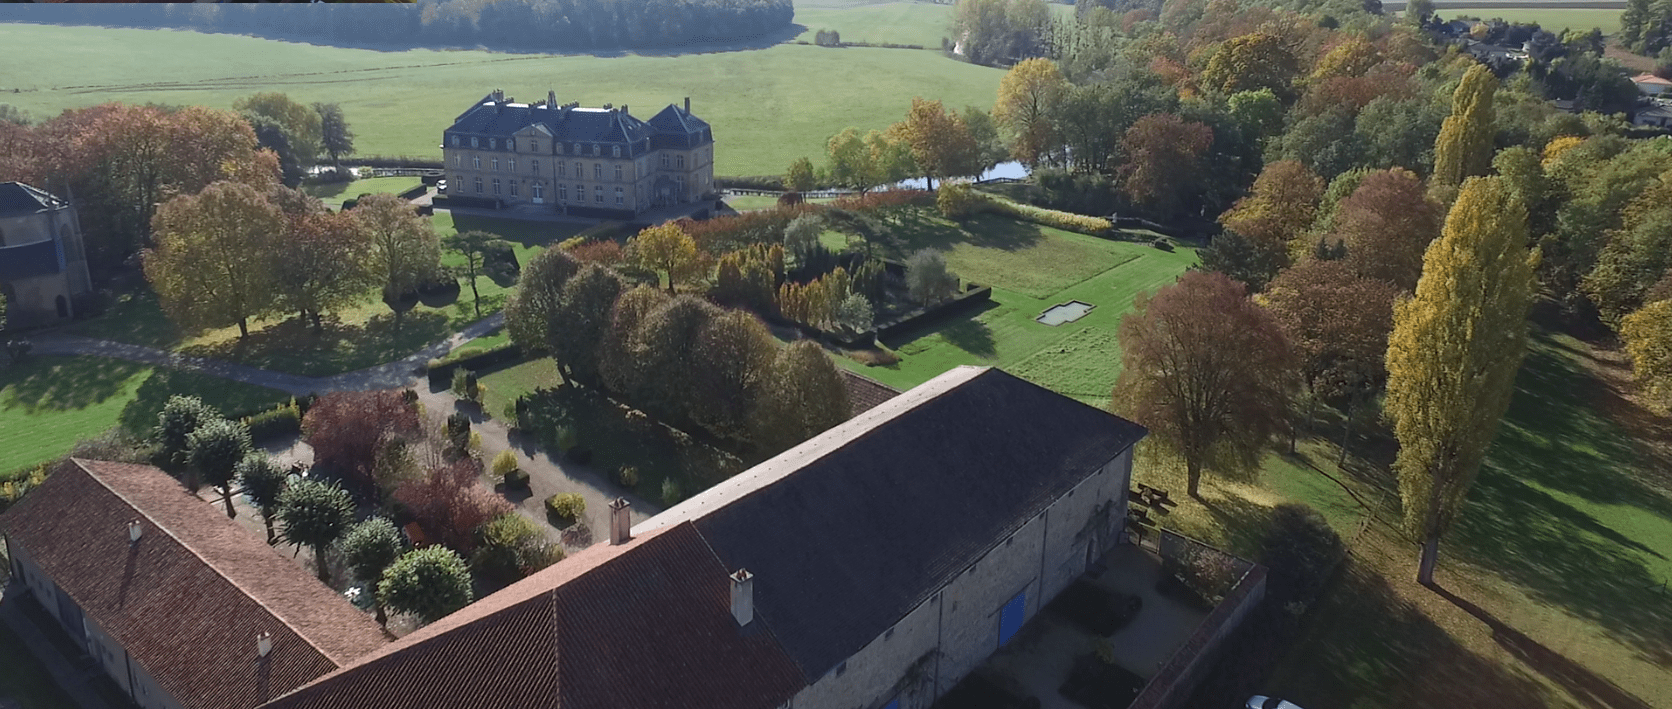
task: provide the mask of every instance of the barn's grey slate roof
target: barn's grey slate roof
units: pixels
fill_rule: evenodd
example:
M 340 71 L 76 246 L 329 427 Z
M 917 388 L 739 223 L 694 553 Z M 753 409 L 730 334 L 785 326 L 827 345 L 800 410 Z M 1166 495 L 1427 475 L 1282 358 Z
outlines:
M 646 530 L 690 520 L 729 569 L 748 568 L 754 575 L 755 610 L 811 683 L 859 650 L 931 596 L 976 558 L 1147 434 L 1143 427 L 992 368 L 961 367 L 877 406 L 826 433 L 662 513 L 640 526 Z
M 20 182 L 0 182 L 0 216 L 32 213 L 61 206 L 64 202 L 44 191 Z
M 43 275 L 60 273 L 64 268 L 56 240 L 49 239 L 18 246 L 8 247 L 0 247 L 0 281 L 13 281 Z

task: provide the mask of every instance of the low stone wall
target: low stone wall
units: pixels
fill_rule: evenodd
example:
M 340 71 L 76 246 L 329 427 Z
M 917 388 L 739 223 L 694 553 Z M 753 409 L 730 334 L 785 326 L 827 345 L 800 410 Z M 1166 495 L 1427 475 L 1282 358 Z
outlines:
M 1249 566 L 1238 581 L 1144 688 L 1128 709 L 1181 709 L 1211 663 L 1222 641 L 1231 634 L 1264 598 L 1266 585 L 1266 568 L 1238 559 Z M 1196 545 L 1201 543 L 1163 530 L 1162 547 L 1183 542 Z

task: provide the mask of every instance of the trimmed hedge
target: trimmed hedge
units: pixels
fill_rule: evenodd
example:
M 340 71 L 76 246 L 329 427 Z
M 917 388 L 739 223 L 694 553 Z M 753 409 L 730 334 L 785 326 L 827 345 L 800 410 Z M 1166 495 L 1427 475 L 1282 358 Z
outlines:
M 302 412 L 294 401 L 268 411 L 245 417 L 240 420 L 248 429 L 252 440 L 260 440 L 283 435 L 299 434 L 301 430 Z
M 455 359 L 446 358 L 431 360 L 427 367 L 427 377 L 433 386 L 450 387 L 453 381 L 454 370 L 462 368 L 473 371 L 480 371 L 489 367 L 518 362 L 525 356 L 522 350 L 514 343 L 507 343 L 488 350 Z
M 716 189 L 747 189 L 782 192 L 787 191 L 781 175 L 757 175 L 753 176 L 715 176 L 713 184 Z
M 423 195 L 427 193 L 429 185 L 420 183 L 420 185 L 399 193 L 398 196 L 403 199 L 410 200 Z
M 1107 219 L 1065 212 L 1019 203 L 989 193 L 976 193 L 981 195 L 981 205 L 976 209 L 1009 216 L 1045 226 L 1092 235 L 1101 235 L 1113 229 L 1115 225 Z

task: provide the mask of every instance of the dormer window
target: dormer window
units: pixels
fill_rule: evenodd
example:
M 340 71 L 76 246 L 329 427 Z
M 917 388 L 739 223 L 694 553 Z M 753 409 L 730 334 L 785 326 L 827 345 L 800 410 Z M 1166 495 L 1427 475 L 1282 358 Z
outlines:
M 489 144 L 491 149 L 498 149 L 498 142 L 497 138 L 491 138 Z
M 613 154 L 613 157 L 617 158 L 621 158 L 621 150 L 620 146 L 613 146 L 612 150 Z
M 460 136 L 454 134 L 451 138 L 451 143 L 453 147 L 458 147 L 461 145 L 461 141 Z
M 472 135 L 471 140 L 471 148 L 479 148 L 479 138 Z
M 582 147 L 580 143 L 575 143 L 574 145 L 573 152 L 578 155 L 582 153 Z
M 512 151 L 516 150 L 515 142 L 514 139 L 507 139 L 507 149 Z
M 597 144 L 592 144 L 592 156 L 599 156 L 601 153 L 601 146 Z
M 554 143 L 555 154 L 561 155 L 565 154 L 564 150 L 561 143 Z

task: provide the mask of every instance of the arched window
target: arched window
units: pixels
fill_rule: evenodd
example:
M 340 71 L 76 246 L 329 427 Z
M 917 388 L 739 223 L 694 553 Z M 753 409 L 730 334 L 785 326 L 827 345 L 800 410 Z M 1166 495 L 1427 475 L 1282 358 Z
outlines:
M 461 141 L 460 136 L 456 135 L 451 135 L 451 143 L 453 147 L 458 147 L 461 145 Z
M 601 146 L 597 144 L 593 144 L 591 147 L 591 152 L 593 156 L 599 156 L 601 153 Z
M 475 136 L 471 136 L 471 148 L 479 148 L 479 138 Z
M 507 139 L 506 144 L 508 150 L 516 151 L 516 148 L 514 139 Z
M 621 146 L 613 146 L 612 151 L 612 156 L 616 158 L 621 157 Z

